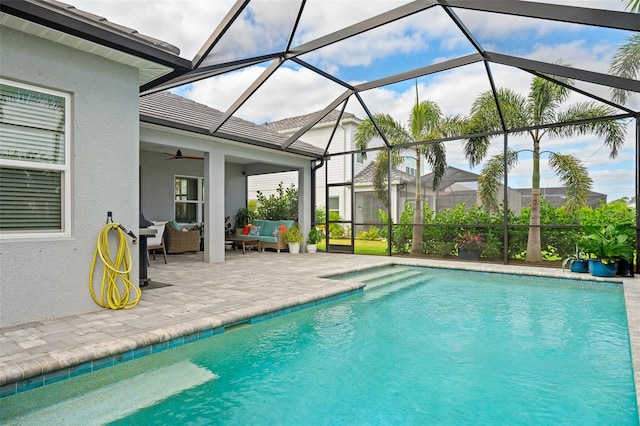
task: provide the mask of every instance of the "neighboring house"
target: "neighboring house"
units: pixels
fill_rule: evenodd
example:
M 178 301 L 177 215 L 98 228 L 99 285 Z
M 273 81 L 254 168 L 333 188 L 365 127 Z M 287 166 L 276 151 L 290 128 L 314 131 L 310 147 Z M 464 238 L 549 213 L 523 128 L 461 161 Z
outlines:
M 550 187 L 546 188 L 541 188 L 540 190 L 542 197 L 554 207 L 557 208 L 563 206 L 566 200 L 566 189 L 563 187 Z M 590 191 L 586 204 L 588 206 L 594 208 L 599 207 L 601 202 L 607 203 L 607 195 L 593 191 Z M 522 204 L 525 206 L 530 206 L 531 202 L 531 195 L 532 189 L 529 188 L 516 189 L 522 196 Z
M 433 190 L 433 173 L 429 173 L 421 177 L 422 200 L 427 203 L 429 210 L 440 211 L 451 208 L 455 205 L 464 203 L 466 209 L 476 205 L 482 205 L 477 189 L 477 182 L 480 175 L 448 165 L 436 191 Z M 355 177 L 356 222 L 363 223 L 374 223 L 379 220 L 377 211 L 384 208 L 383 204 L 377 197 L 373 188 L 374 163 L 372 163 Z M 411 174 L 397 170 L 392 170 L 391 197 L 391 216 L 394 223 L 398 223 L 406 202 L 415 205 L 416 178 Z M 522 196 L 518 190 L 508 188 L 510 208 L 516 211 L 520 211 L 522 204 Z M 503 200 L 503 195 L 500 191 L 499 200 Z
M 354 177 L 355 207 L 355 222 L 360 223 L 375 223 L 380 221 L 378 210 L 386 211 L 385 206 L 376 194 L 373 186 L 375 162 L 371 162 L 367 167 Z M 398 223 L 401 214 L 404 208 L 406 202 L 414 203 L 415 199 L 415 176 L 397 169 L 392 169 L 391 183 L 390 188 L 391 192 L 390 196 L 391 218 L 394 223 Z
M 191 61 L 180 58 L 177 48 L 59 2 L 47 1 L 3 1 L 0 5 L 0 82 L 0 295 L 0 327 L 98 309 L 89 293 L 89 274 L 99 231 L 105 224 L 109 210 L 114 220 L 137 234 L 140 208 L 151 219 L 173 220 L 177 211 L 187 214 L 194 211 L 205 224 L 205 262 L 224 261 L 224 218 L 246 203 L 246 175 L 287 170 L 299 173 L 301 227 L 306 232 L 311 224 L 310 192 L 311 160 L 321 156 L 322 151 L 298 142 L 283 150 L 285 138 L 262 127 L 232 118 L 211 135 L 209 119 L 220 112 L 165 92 L 139 98 L 140 88 L 166 76 L 178 75 L 191 68 Z M 167 154 L 178 151 L 204 160 L 167 160 Z M 137 278 L 139 261 L 138 246 L 132 246 L 132 278 Z M 184 206 L 176 203 L 175 182 L 184 183 Z
M 316 204 L 318 208 L 328 207 L 328 211 L 338 213 L 340 217 L 346 220 L 350 219 L 351 205 L 351 190 L 349 185 L 341 185 L 351 181 L 353 175 L 357 175 L 371 162 L 372 154 L 365 160 L 361 154 L 353 154 L 354 160 L 351 155 L 332 156 L 329 163 L 316 171 Z M 304 134 L 303 141 L 329 153 L 341 153 L 355 150 L 355 144 L 354 139 L 356 130 L 361 121 L 355 115 L 345 112 L 342 116 L 332 139 L 331 135 L 334 130 L 340 111 L 334 110 L 328 114 L 314 126 Z M 299 187 L 295 175 L 277 173 L 269 175 L 263 175 L 249 179 L 248 194 L 248 199 L 256 199 L 257 191 L 261 191 L 266 195 L 273 194 L 281 181 L 287 189 L 292 183 Z M 287 137 L 292 135 L 312 119 L 318 113 L 313 113 L 262 124 L 265 128 Z M 329 184 L 336 186 L 331 187 L 327 198 L 326 190 L 327 176 Z
M 465 203 L 465 208 L 470 208 L 475 205 L 482 205 L 478 190 L 478 183 L 479 175 L 470 171 L 448 166 L 440 182 L 439 186 L 435 192 L 432 190 L 433 184 L 433 173 L 423 176 L 421 184 L 425 195 L 424 199 L 429 202 L 429 208 L 436 211 L 442 211 L 453 206 L 461 203 Z M 508 188 L 507 192 L 509 209 L 519 213 L 523 205 L 523 199 L 518 189 Z M 500 186 L 498 193 L 498 203 L 502 203 L 504 196 L 503 186 Z

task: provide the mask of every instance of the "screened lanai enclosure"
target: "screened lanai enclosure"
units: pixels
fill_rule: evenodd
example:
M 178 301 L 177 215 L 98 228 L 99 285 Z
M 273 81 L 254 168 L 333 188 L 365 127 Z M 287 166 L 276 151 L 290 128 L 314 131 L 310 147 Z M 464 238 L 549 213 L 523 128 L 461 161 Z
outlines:
M 294 114 L 306 117 L 289 136 L 283 150 L 299 139 L 322 147 L 325 153 L 313 162 L 315 220 L 328 234 L 326 251 L 357 252 L 358 241 L 382 241 L 386 254 L 453 256 L 466 237 L 481 246 L 481 259 L 506 263 L 518 259 L 536 262 L 563 258 L 576 251 L 577 238 L 588 225 L 624 224 L 624 231 L 638 250 L 637 204 L 640 139 L 640 15 L 625 10 L 625 2 L 615 0 L 584 2 L 588 7 L 569 6 L 560 1 L 435 0 L 406 2 L 310 1 L 237 1 L 193 59 L 193 69 L 142 89 L 142 95 L 189 85 L 191 93 L 215 93 L 222 79 L 235 76 L 250 83 L 234 85 L 234 101 L 211 106 L 225 112 L 208 129 L 214 135 L 232 115 L 257 122 L 275 122 Z M 330 114 L 337 114 L 323 140 L 309 140 L 309 132 Z M 352 141 L 347 141 L 341 119 L 348 113 L 361 119 Z M 332 172 L 331 164 L 342 164 L 340 173 Z

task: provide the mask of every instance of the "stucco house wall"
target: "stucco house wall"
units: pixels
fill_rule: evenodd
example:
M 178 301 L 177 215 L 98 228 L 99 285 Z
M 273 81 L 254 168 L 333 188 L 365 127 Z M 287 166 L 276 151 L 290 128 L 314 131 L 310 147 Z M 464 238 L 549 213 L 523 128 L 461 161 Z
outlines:
M 138 87 L 138 70 L 133 68 L 4 27 L 0 27 L 2 46 L 0 50 L 0 74 L 3 78 L 68 93 L 71 97 L 71 194 L 71 236 L 67 238 L 0 239 L 0 326 L 98 309 L 89 292 L 89 273 L 98 234 L 107 219 L 107 211 L 113 211 L 114 220 L 137 232 L 138 220 Z M 132 277 L 138 277 L 138 253 L 134 248 Z

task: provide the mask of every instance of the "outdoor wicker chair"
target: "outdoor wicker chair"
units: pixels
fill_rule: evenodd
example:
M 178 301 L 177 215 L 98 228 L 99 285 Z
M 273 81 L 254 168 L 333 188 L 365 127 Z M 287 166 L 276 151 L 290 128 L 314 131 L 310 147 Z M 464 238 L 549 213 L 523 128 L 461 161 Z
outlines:
M 200 231 L 196 229 L 185 231 L 177 230 L 168 222 L 165 228 L 166 249 L 167 253 L 172 254 L 190 252 L 199 252 L 200 248 Z

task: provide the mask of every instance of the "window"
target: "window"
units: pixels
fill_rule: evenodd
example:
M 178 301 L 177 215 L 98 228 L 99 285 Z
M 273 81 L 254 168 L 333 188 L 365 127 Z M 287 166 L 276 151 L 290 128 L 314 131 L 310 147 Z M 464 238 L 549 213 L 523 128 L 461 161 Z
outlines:
M 35 234 L 49 236 L 70 236 L 70 166 L 69 95 L 5 80 L 0 80 L 0 237 L 29 237 Z
M 204 217 L 204 179 L 199 177 L 193 177 L 175 176 L 175 221 L 182 223 L 203 223 Z
M 339 213 L 339 202 L 340 198 L 338 197 L 329 197 L 329 213 L 333 213 L 332 212 L 340 214 Z

